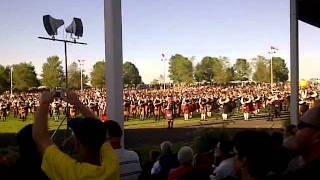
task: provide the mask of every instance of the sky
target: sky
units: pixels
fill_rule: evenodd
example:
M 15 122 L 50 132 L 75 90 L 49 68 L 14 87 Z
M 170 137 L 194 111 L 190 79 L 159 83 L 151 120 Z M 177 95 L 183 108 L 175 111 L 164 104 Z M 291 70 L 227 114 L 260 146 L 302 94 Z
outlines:
M 228 56 L 232 65 L 237 57 L 250 59 L 258 55 L 268 56 L 269 46 L 276 46 L 279 50 L 276 55 L 284 58 L 289 66 L 290 51 L 289 46 L 290 31 L 289 26 L 289 0 L 227 0 L 138 0 L 122 0 L 123 50 L 124 61 L 130 61 L 137 66 L 144 82 L 149 82 L 163 74 L 164 65 L 161 59 L 161 53 L 165 54 L 168 59 L 173 55 L 178 53 L 188 57 L 195 57 L 195 63 L 199 62 L 204 56 Z M 64 27 L 59 28 L 59 34 L 57 38 L 69 38 L 63 29 L 71 23 L 73 17 L 81 18 L 84 26 L 84 34 L 80 41 L 88 43 L 88 46 L 78 45 L 68 45 L 68 64 L 75 62 L 79 59 L 85 59 L 84 68 L 87 73 L 91 72 L 95 62 L 104 59 L 104 13 L 103 0 L 54 0 L 34 0 L 30 1 L 14 0 L 1 0 L 0 7 L 0 65 L 9 65 L 24 62 L 31 62 L 36 68 L 36 73 L 41 74 L 42 65 L 48 56 L 57 55 L 64 60 L 64 47 L 62 43 L 42 40 L 36 37 L 41 36 L 48 37 L 43 26 L 42 16 L 48 14 L 55 18 L 63 19 L 65 23 Z M 320 53 L 319 49 L 320 41 L 320 29 L 301 22 L 299 26 L 300 36 L 300 78 L 308 79 L 320 77 L 320 73 L 318 69 Z M 166 64 L 166 72 L 168 69 L 168 64 Z

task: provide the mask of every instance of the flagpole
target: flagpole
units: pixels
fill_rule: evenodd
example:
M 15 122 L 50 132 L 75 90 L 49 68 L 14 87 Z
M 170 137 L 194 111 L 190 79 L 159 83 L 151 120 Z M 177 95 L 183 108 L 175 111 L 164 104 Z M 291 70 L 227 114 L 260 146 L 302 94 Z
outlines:
M 160 59 L 164 62 L 163 71 L 163 77 L 164 81 L 163 84 L 164 82 L 163 86 L 164 92 L 166 89 L 166 84 L 165 71 L 165 60 L 166 62 L 165 56 L 166 55 L 162 54 L 162 59 Z
M 10 69 L 10 81 L 11 87 L 10 85 L 11 96 L 12 98 L 13 92 L 13 66 L 11 66 Z
M 273 54 L 274 54 L 276 53 L 278 49 L 272 46 L 270 48 L 271 50 L 267 53 L 271 54 L 270 65 L 270 79 L 271 77 L 270 81 L 271 87 L 271 91 L 273 94 Z

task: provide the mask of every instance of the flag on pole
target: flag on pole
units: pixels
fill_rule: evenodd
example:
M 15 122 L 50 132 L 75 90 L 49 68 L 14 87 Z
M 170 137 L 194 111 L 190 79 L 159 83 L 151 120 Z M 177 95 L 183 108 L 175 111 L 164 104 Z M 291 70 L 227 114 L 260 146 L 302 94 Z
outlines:
M 280 50 L 278 48 L 271 46 L 271 50 Z
M 162 53 L 161 55 L 163 59 L 165 57 L 166 56 Z

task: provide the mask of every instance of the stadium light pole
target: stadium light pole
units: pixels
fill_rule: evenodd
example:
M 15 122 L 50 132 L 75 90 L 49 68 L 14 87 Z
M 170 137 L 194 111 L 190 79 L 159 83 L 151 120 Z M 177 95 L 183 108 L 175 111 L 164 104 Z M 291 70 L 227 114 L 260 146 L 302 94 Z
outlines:
M 165 70 L 166 72 L 166 65 L 165 67 L 166 63 L 167 59 L 166 59 L 164 54 L 162 54 L 161 62 L 162 60 L 164 62 L 163 69 L 163 87 L 165 91 L 166 89 L 166 79 L 165 74 L 166 76 Z
M 273 55 L 277 53 L 278 49 L 272 46 L 271 45 L 270 50 L 268 53 L 271 55 L 270 66 L 270 79 L 271 77 L 270 81 L 271 87 L 271 91 L 273 94 Z
M 10 90 L 11 94 L 10 92 L 12 98 L 13 92 L 13 66 L 11 66 L 10 69 Z
M 83 69 L 84 61 L 86 60 L 82 60 L 78 59 L 78 61 L 80 66 L 80 70 L 81 78 L 80 76 L 81 80 L 81 92 L 83 92 Z

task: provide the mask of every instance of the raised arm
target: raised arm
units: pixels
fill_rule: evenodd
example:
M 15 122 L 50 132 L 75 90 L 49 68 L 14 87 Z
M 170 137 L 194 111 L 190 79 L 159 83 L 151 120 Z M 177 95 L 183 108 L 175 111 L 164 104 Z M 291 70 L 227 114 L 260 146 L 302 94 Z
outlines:
M 63 100 L 73 105 L 75 105 L 76 109 L 78 109 L 83 116 L 86 117 L 90 117 L 97 118 L 96 116 L 88 107 L 81 103 L 80 99 L 79 101 L 79 96 L 75 93 L 71 91 L 65 91 L 66 95 L 64 97 L 63 95 Z
M 34 116 L 34 123 L 32 133 L 33 138 L 35 142 L 40 153 L 43 154 L 48 146 L 49 146 L 53 143 L 50 138 L 48 131 L 48 112 L 50 103 L 52 102 L 55 94 L 54 90 L 50 92 L 43 92 L 40 97 L 39 101 L 40 105 Z

